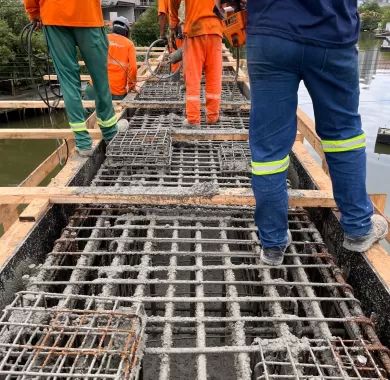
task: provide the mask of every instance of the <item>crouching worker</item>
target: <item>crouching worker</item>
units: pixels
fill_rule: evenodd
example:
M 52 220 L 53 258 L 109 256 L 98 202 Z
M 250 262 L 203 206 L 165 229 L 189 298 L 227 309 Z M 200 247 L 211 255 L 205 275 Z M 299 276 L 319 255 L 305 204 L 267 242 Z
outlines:
M 130 24 L 129 20 L 127 18 L 120 16 L 113 21 L 113 32 L 108 35 L 109 46 L 108 53 L 108 71 L 109 85 L 113 100 L 121 100 L 131 91 L 136 91 L 136 82 L 137 70 L 136 51 L 133 42 L 129 40 Z M 87 99 L 95 99 L 96 97 L 94 88 L 92 85 L 88 85 L 85 91 Z
M 214 0 L 185 0 L 184 53 L 184 65 L 186 89 L 186 112 L 187 118 L 184 122 L 184 126 L 196 127 L 200 127 L 201 115 L 201 88 L 202 72 L 204 68 L 206 83 L 206 120 L 208 124 L 213 124 L 217 123 L 219 119 L 222 85 L 222 38 L 223 26 L 221 21 L 213 12 L 214 4 Z M 179 8 L 182 0 L 170 0 L 170 30 L 174 34 L 180 22 L 178 15 Z
M 78 47 L 93 81 L 96 92 L 96 103 L 97 119 L 105 141 L 108 143 L 117 134 L 117 120 L 113 108 L 107 73 L 107 58 L 108 44 L 106 35 L 103 28 L 104 24 L 100 0 L 70 0 L 62 1 L 59 7 L 58 0 L 24 0 L 25 7 L 31 20 L 43 25 L 49 49 L 60 84 L 63 95 L 69 123 L 75 135 L 77 152 L 82 156 L 90 156 L 92 152 L 92 141 L 87 129 L 86 120 L 86 114 L 82 104 L 80 73 L 77 54 Z

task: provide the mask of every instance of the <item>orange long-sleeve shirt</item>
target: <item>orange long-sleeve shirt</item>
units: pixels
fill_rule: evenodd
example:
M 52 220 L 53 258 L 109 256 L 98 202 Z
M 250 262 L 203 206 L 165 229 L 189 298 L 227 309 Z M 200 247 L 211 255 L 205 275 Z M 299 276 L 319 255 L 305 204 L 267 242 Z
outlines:
M 110 88 L 113 95 L 123 95 L 135 88 L 136 83 L 137 71 L 136 50 L 133 43 L 127 38 L 118 34 L 113 33 L 108 35 L 109 44 L 108 61 L 108 72 Z
M 165 14 L 168 16 L 169 14 L 169 1 L 171 0 L 158 0 L 158 15 Z
M 214 0 L 185 0 L 185 17 L 184 32 L 188 37 L 192 37 L 209 34 L 216 34 L 222 37 L 223 31 L 223 24 L 213 12 L 214 4 Z M 170 26 L 173 28 L 179 24 L 179 8 L 182 0 L 170 0 Z
M 65 0 L 61 1 L 57 0 L 24 0 L 24 4 L 31 20 L 37 19 L 41 19 L 43 25 L 81 27 L 100 27 L 104 26 L 104 22 L 102 12 L 100 0 Z

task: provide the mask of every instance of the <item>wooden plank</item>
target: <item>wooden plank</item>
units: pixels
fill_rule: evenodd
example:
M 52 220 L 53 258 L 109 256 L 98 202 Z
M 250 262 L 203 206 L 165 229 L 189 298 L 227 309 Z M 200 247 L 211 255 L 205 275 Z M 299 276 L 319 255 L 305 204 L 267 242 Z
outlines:
M 370 194 L 370 197 L 375 206 L 379 212 L 383 214 L 385 211 L 385 209 L 387 201 L 387 194 Z
M 311 179 L 315 185 L 319 190 L 332 190 L 332 184 L 330 178 L 323 169 L 314 159 L 303 144 L 302 142 L 296 142 L 293 148 L 293 152 L 299 161 L 302 165 L 304 169 L 309 175 Z
M 54 187 L 40 188 L 32 187 L 28 188 L 12 187 L 4 187 L 0 188 L 0 203 L 13 204 L 27 204 L 35 200 L 48 200 L 52 203 L 57 204 L 110 204 L 159 205 L 199 205 L 214 206 L 218 205 L 235 206 L 255 206 L 255 201 L 251 189 L 224 189 L 217 191 L 203 194 L 201 190 L 168 188 L 160 190 L 153 188 L 133 188 L 119 189 L 103 187 Z M 336 206 L 331 191 L 303 190 L 290 190 L 289 195 L 290 199 L 289 203 L 291 207 L 319 207 L 332 208 Z
M 35 222 L 39 220 L 46 212 L 47 208 L 50 204 L 48 200 L 44 200 L 38 200 L 31 203 L 30 202 L 30 207 L 28 207 L 21 213 L 19 217 L 19 221 L 24 222 Z
M 12 100 L 5 101 L 0 101 L 0 109 L 44 109 L 48 107 L 43 101 L 37 100 L 18 101 Z M 95 101 L 89 100 L 83 100 L 83 106 L 86 108 L 95 108 Z M 65 108 L 64 101 L 59 101 L 58 104 L 54 101 L 52 101 L 51 104 L 57 108 Z M 121 103 L 121 101 L 113 101 L 113 106 L 119 106 Z
M 7 231 L 17 219 L 19 214 L 18 213 L 17 206 L 13 205 L 6 204 L 2 204 L 1 206 L 0 204 L 0 224 L 2 224 L 4 232 L 5 231 Z
M 0 271 L 11 258 L 14 253 L 26 238 L 35 226 L 35 222 L 21 222 L 17 220 L 6 232 L 0 239 Z M 75 173 L 84 165 L 88 158 L 82 158 L 75 155 L 72 155 L 65 166 L 57 176 L 53 179 L 48 188 L 58 186 L 67 186 L 74 176 Z M 44 213 L 47 208 L 47 199 L 42 199 L 40 200 L 36 200 L 30 203 L 25 210 L 25 215 L 31 214 L 32 215 L 37 215 L 38 211 L 38 205 L 42 207 L 40 212 Z
M 161 79 L 153 76 L 150 73 L 146 72 L 146 75 L 137 77 L 137 81 L 161 81 Z M 49 74 L 51 75 L 44 75 L 43 78 L 44 81 L 58 81 L 58 76 L 54 74 Z M 233 83 L 235 82 L 235 78 L 231 76 L 223 76 L 221 81 L 228 83 Z M 91 80 L 91 76 L 87 74 L 81 74 L 80 76 L 80 80 L 86 82 L 92 81 Z M 241 81 L 246 78 L 244 76 L 240 74 L 237 80 Z
M 366 254 L 367 259 L 383 282 L 387 285 L 388 289 L 390 289 L 390 256 L 388 252 L 379 244 L 375 244 Z
M 71 155 L 74 148 L 74 141 L 70 140 L 67 147 L 65 143 L 64 143 L 57 149 L 38 166 L 19 186 L 25 187 L 32 186 L 37 186 L 60 164 L 59 157 L 61 157 L 65 160 L 67 154 Z

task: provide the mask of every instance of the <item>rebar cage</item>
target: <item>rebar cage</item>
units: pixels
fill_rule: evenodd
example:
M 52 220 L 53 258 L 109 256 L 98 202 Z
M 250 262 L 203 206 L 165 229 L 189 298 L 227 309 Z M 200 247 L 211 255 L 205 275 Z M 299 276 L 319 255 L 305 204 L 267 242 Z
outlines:
M 233 145 L 222 143 L 226 148 L 221 156 L 221 143 L 215 142 L 205 142 L 183 143 L 172 143 L 172 153 L 170 165 L 165 167 L 158 166 L 145 162 L 144 166 L 140 167 L 130 167 L 126 165 L 113 167 L 108 159 L 103 164 L 92 181 L 92 185 L 97 186 L 115 186 L 119 187 L 128 186 L 137 187 L 141 186 L 148 187 L 174 187 L 181 188 L 190 187 L 203 183 L 208 183 L 213 184 L 222 188 L 249 188 L 251 185 L 251 174 L 247 166 L 247 157 L 243 163 L 242 156 L 238 157 L 238 150 L 245 151 L 245 155 L 249 152 L 248 143 L 237 143 L 239 147 L 235 156 L 228 155 L 228 150 Z
M 305 211 L 299 209 L 289 211 L 289 226 L 294 240 L 281 267 L 271 268 L 259 262 L 259 244 L 251 208 L 212 208 L 101 206 L 79 207 L 45 262 L 31 278 L 28 287 L 29 292 L 64 294 L 75 294 L 87 300 L 97 297 L 126 302 L 129 307 L 143 306 L 148 316 L 146 330 L 148 335 L 141 375 L 143 379 L 254 379 L 307 379 L 311 378 L 340 379 L 386 378 L 390 368 L 387 349 L 381 346 L 370 320 L 365 317 L 357 300 L 328 252 L 318 232 Z M 267 345 L 278 348 L 276 357 L 268 354 Z
M 7 380 L 76 378 L 130 380 L 138 378 L 143 346 L 146 320 L 144 311 L 141 305 L 136 308 L 111 299 L 101 299 L 94 297 L 86 299 L 75 295 L 23 292 L 18 294 L 14 302 L 6 308 L 0 321 L 0 377 Z
M 132 129 L 130 128 L 125 131 L 117 134 L 108 146 L 106 156 L 107 158 L 106 163 L 110 166 L 142 167 L 145 165 L 152 165 L 155 167 L 166 167 L 170 164 L 172 155 L 172 143 L 171 132 L 169 128 L 139 129 Z

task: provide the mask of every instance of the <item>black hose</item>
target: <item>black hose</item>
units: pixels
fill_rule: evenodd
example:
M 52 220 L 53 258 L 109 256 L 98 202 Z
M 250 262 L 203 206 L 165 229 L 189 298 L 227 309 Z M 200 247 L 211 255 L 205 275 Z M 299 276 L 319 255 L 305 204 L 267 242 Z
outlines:
M 20 40 L 22 49 L 27 53 L 29 69 L 30 81 L 36 89 L 39 96 L 46 106 L 48 110 L 49 119 L 52 128 L 54 128 L 54 123 L 52 117 L 52 113 L 57 108 L 59 101 L 62 97 L 60 91 L 56 93 L 55 87 L 51 83 L 42 85 L 37 83 L 33 74 L 34 60 L 43 61 L 42 57 L 33 54 L 32 42 L 33 34 L 37 28 L 35 22 L 31 22 L 22 29 Z M 65 161 L 58 152 L 60 166 L 63 166 L 67 163 L 69 155 L 69 148 L 65 139 L 67 150 Z M 50 75 L 50 63 L 49 54 L 45 53 L 45 58 L 48 75 Z M 49 89 L 56 99 L 56 103 L 52 104 L 50 103 Z M 40 77 L 43 78 L 43 73 L 41 72 L 39 63 L 36 68 Z M 61 144 L 60 139 L 56 139 L 58 148 Z M 43 86 L 43 95 L 41 90 Z M 46 39 L 46 44 L 48 45 Z

